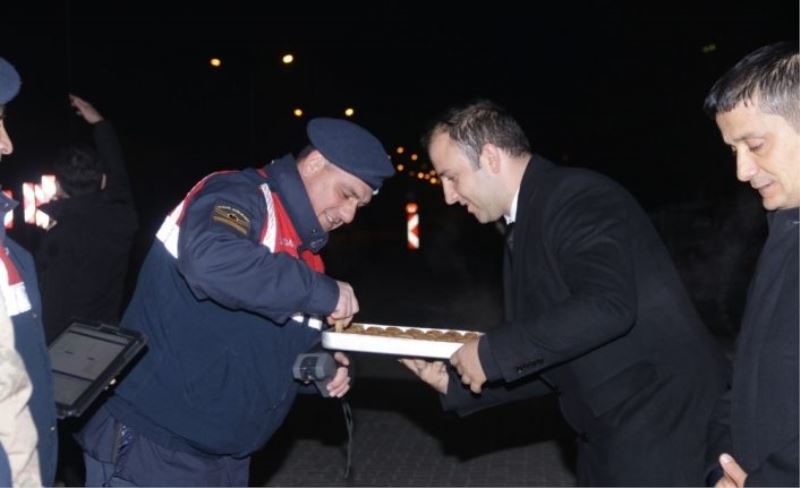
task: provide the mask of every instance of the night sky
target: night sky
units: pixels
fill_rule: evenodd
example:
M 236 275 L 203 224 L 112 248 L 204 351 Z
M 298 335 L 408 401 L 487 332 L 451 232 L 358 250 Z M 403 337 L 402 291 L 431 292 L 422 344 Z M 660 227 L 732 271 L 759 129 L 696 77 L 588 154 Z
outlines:
M 737 192 L 732 159 L 720 140 L 715 125 L 701 112 L 702 99 L 715 79 L 743 55 L 767 43 L 798 37 L 798 2 L 765 0 L 754 2 L 560 2 L 532 2 L 523 9 L 500 2 L 440 6 L 436 3 L 378 2 L 357 9 L 335 1 L 321 4 L 295 2 L 292 8 L 267 1 L 257 10 L 222 2 L 210 9 L 168 6 L 172 2 L 103 2 L 28 2 L 23 6 L 5 5 L 0 20 L 0 54 L 15 63 L 23 78 L 23 91 L 9 107 L 7 126 L 17 148 L 0 166 L 0 182 L 12 189 L 42 173 L 59 145 L 89 136 L 88 130 L 67 106 L 68 91 L 86 98 L 115 123 L 122 138 L 142 216 L 145 236 L 200 176 L 218 169 L 259 165 L 304 145 L 304 125 L 309 116 L 340 116 L 347 105 L 356 108 L 354 120 L 372 130 L 391 152 L 398 144 L 420 152 L 418 141 L 427 121 L 446 106 L 476 97 L 489 98 L 509 108 L 531 136 L 535 151 L 561 163 L 592 168 L 618 179 L 650 210 L 683 202 L 725 200 Z M 418 197 L 426 207 L 444 211 L 438 188 L 401 176 L 387 184 L 384 196 L 360 216 L 358 225 L 371 225 L 391 215 L 401 218 L 401 200 Z M 297 59 L 289 68 L 281 64 L 280 55 L 291 51 Z M 213 70 L 207 61 L 214 56 L 222 58 L 222 68 Z M 296 105 L 306 111 L 302 120 L 291 116 Z M 417 164 L 422 169 L 428 164 L 423 156 Z

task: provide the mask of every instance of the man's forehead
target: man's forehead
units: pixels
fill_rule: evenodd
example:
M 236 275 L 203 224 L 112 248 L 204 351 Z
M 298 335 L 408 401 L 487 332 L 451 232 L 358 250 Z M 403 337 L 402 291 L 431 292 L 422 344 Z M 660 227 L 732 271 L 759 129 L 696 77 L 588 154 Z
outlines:
M 762 111 L 756 105 L 746 106 L 739 105 L 730 111 L 718 114 L 716 120 L 725 142 L 731 144 L 740 142 L 750 138 L 757 138 L 764 137 L 769 134 L 784 134 L 784 128 L 793 126 L 783 116 Z
M 429 148 L 430 155 L 433 162 L 437 162 L 440 164 L 445 164 L 449 165 L 463 153 L 458 143 L 445 132 L 441 131 L 436 134 L 432 139 Z
M 716 120 L 726 138 L 730 138 L 732 140 L 736 140 L 748 137 L 747 133 L 756 132 L 761 113 L 756 106 L 739 104 L 729 111 L 717 114 Z

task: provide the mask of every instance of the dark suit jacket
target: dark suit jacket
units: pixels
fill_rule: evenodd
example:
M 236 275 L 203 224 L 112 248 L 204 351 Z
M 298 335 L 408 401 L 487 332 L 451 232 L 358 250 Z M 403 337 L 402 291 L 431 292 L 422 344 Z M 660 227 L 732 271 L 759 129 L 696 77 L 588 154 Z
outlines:
M 514 248 L 508 255 L 504 274 L 507 324 L 485 334 L 481 360 L 489 378 L 501 380 L 500 387 L 486 389 L 482 398 L 468 400 L 457 385 L 448 394 L 462 399 L 453 401 L 468 410 L 484 402 L 497 403 L 504 397 L 522 396 L 510 393 L 519 381 L 523 390 L 534 392 L 531 375 L 544 381 L 559 393 L 563 415 L 579 434 L 578 475 L 580 484 L 603 485 L 703 485 L 705 434 L 713 405 L 724 388 L 728 372 L 725 358 L 697 315 L 663 244 L 644 211 L 629 193 L 611 180 L 590 171 L 559 167 L 535 155 L 528 165 L 521 185 L 514 234 Z
M 798 268 L 800 213 L 796 207 L 772 213 L 769 217 L 770 232 L 751 284 L 737 346 L 732 387 L 718 403 L 710 430 L 709 465 L 716 466 L 719 453 L 729 452 L 748 473 L 747 486 L 796 486 L 800 483 L 798 463 L 798 398 L 799 394 L 798 358 L 800 319 L 799 307 L 800 295 Z

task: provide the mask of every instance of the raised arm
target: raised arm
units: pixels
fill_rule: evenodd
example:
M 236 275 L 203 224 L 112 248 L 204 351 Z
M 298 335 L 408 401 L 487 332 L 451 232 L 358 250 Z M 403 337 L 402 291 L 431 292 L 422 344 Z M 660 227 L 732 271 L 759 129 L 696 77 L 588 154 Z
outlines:
M 77 115 L 81 117 L 88 123 L 93 126 L 93 134 L 97 152 L 104 165 L 104 171 L 106 178 L 103 189 L 115 200 L 132 200 L 129 178 L 125 162 L 117 134 L 110 122 L 102 116 L 92 104 L 73 94 L 69 94 L 70 103 L 75 110 Z

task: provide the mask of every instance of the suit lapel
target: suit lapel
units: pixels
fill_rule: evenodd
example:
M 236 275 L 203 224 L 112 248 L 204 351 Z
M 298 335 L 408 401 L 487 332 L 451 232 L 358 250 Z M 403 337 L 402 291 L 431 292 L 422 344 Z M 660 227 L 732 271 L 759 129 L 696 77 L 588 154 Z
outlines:
M 540 156 L 534 155 L 528 163 L 521 184 L 514 231 L 514 247 L 510 252 L 506 245 L 504 257 L 504 297 L 506 316 L 508 320 L 513 320 L 513 304 L 516 299 L 515 294 L 524 289 L 522 281 L 525 275 L 524 268 L 525 251 L 530 227 L 535 217 L 535 212 L 533 202 L 542 186 L 542 178 L 554 165 Z

